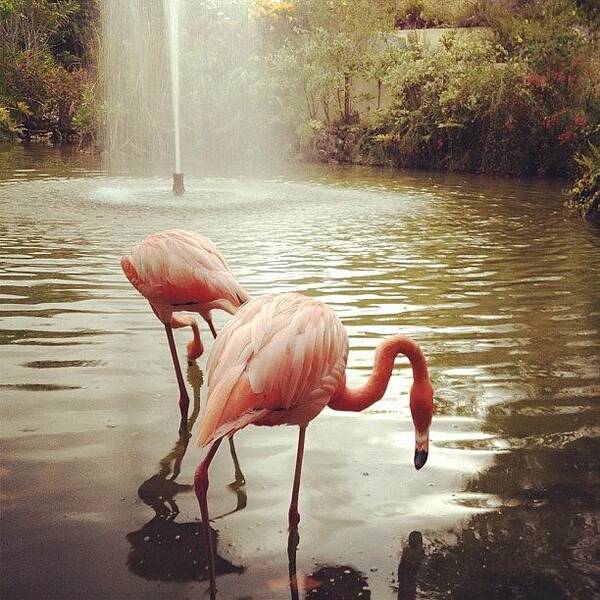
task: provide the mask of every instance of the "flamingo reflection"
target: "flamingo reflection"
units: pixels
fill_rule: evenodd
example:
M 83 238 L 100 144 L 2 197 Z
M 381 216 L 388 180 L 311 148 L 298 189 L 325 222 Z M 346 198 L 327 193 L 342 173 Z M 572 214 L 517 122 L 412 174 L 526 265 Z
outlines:
M 180 484 L 175 481 L 181 471 L 181 465 L 189 443 L 190 432 L 200 412 L 200 393 L 203 380 L 203 373 L 195 362 L 188 365 L 187 378 L 193 389 L 193 410 L 187 422 L 185 431 L 181 433 L 170 452 L 159 461 L 159 471 L 142 483 L 138 489 L 138 497 L 155 511 L 155 518 L 173 519 L 180 512 L 175 500 L 175 496 L 180 493 L 190 491 L 194 486 Z
M 334 566 L 326 565 L 321 566 L 309 576 L 299 577 L 297 571 L 297 549 L 300 541 L 297 529 L 290 529 L 288 536 L 288 561 L 290 590 L 291 600 L 300 600 L 300 590 L 304 589 L 305 597 L 318 600 L 370 600 L 371 595 L 365 575 L 350 566 L 344 565 L 338 565 Z
M 175 499 L 178 494 L 189 492 L 193 489 L 192 485 L 178 483 L 176 479 L 180 475 L 182 462 L 188 447 L 191 430 L 200 412 L 200 393 L 203 380 L 202 372 L 195 362 L 188 365 L 187 378 L 193 389 L 193 410 L 187 422 L 187 429 L 178 438 L 169 453 L 159 461 L 159 470 L 138 487 L 138 497 L 155 512 L 152 519 L 141 528 L 128 534 L 127 539 L 131 547 L 126 563 L 132 572 L 149 580 L 170 581 L 203 581 L 209 578 L 208 559 L 204 541 L 197 522 L 177 523 L 176 518 L 180 511 Z M 238 463 L 235 448 L 231 444 L 230 449 L 234 461 L 235 479 L 229 486 L 237 495 L 237 506 L 229 514 L 245 508 L 247 501 L 244 485 L 245 480 Z M 244 572 L 244 567 L 236 565 L 217 555 L 215 568 L 218 575 Z M 212 546 L 217 548 L 218 532 L 211 527 Z
M 204 581 L 209 579 L 208 558 L 204 542 L 197 522 L 179 523 L 172 520 L 154 518 L 139 530 L 129 533 L 127 539 L 131 547 L 126 563 L 131 572 L 148 580 L 188 582 L 186 581 Z M 220 556 L 217 551 L 215 563 L 215 569 L 218 576 L 235 573 L 240 574 L 245 571 L 245 567 L 235 565 Z M 212 546 L 218 548 L 218 533 L 211 527 Z

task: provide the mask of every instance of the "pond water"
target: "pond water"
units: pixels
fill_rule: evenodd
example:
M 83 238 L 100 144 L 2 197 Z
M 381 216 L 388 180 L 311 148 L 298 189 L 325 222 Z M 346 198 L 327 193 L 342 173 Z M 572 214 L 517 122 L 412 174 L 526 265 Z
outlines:
M 255 296 L 268 291 L 297 290 L 331 303 L 350 335 L 349 384 L 359 384 L 369 373 L 374 349 L 384 336 L 401 332 L 418 340 L 427 355 L 437 395 L 428 464 L 417 473 L 412 465 L 413 437 L 407 401 L 411 369 L 400 359 L 385 398 L 363 414 L 349 415 L 326 410 L 309 426 L 300 499 L 301 519 L 296 564 L 299 591 L 289 590 L 287 516 L 297 435 L 295 428 L 248 428 L 236 435 L 236 448 L 246 484 L 235 483 L 234 465 L 225 444 L 212 464 L 209 500 L 216 542 L 219 598 L 241 599 L 318 598 L 338 599 L 481 598 L 600 598 L 600 234 L 563 214 L 560 183 L 337 167 L 304 166 L 258 177 L 190 177 L 185 197 L 173 198 L 168 179 L 113 177 L 104 174 L 95 158 L 36 148 L 13 147 L 0 151 L 0 271 L 1 416 L 2 598 L 207 598 L 207 574 L 196 499 L 190 485 L 201 453 L 194 440 L 205 395 L 202 375 L 207 353 L 186 371 L 190 388 L 195 393 L 194 430 L 189 445 L 178 439 L 178 395 L 164 331 L 141 296 L 125 280 L 118 261 L 138 239 L 155 230 L 179 227 L 204 233 L 221 248 L 238 280 Z M 190 332 L 178 329 L 176 336 L 181 358 Z M 212 342 L 204 326 L 203 337 L 208 354 Z M 217 329 L 228 316 L 217 313 Z

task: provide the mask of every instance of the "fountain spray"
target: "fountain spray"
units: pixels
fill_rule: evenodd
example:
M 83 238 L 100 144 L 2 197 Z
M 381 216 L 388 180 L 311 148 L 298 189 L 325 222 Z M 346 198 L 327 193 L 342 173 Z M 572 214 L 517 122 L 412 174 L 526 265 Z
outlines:
M 173 183 L 172 190 L 174 194 L 181 195 L 185 192 L 184 177 L 181 171 L 180 98 L 180 60 L 179 15 L 180 0 L 163 0 L 164 10 L 167 22 L 167 26 L 170 66 L 171 84 L 171 96 L 173 113 L 174 129 L 175 163 L 175 171 L 173 174 Z
M 183 192 L 181 171 L 194 168 L 205 174 L 272 165 L 284 158 L 283 148 L 291 146 L 273 113 L 263 52 L 265 47 L 261 39 L 263 24 L 252 18 L 248 0 L 103 0 L 99 3 L 102 13 L 102 49 L 100 64 L 105 91 L 107 112 L 102 135 L 107 151 L 105 157 L 108 170 L 114 173 L 129 171 L 144 157 L 144 171 L 156 175 L 176 174 L 172 181 L 175 192 Z

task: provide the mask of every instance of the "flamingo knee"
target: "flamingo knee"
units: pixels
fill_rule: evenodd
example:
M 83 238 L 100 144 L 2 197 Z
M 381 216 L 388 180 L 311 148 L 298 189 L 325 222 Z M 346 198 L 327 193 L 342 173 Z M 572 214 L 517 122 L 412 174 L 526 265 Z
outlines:
M 207 494 L 209 486 L 208 472 L 208 468 L 202 462 L 197 468 L 195 472 L 194 479 L 194 489 L 197 496 L 199 500 L 201 496 Z
M 295 506 L 290 506 L 288 514 L 288 526 L 290 532 L 297 529 L 300 521 L 300 516 L 298 510 L 297 505 Z

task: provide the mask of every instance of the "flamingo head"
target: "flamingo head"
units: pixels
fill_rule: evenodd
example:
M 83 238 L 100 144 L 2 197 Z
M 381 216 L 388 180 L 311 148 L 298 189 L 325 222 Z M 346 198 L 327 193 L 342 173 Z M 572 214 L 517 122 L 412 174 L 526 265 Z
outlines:
M 429 431 L 434 410 L 433 399 L 433 387 L 428 379 L 424 381 L 415 381 L 411 387 L 410 396 L 410 406 L 413 422 L 415 429 L 415 447 L 414 464 L 416 469 L 419 470 L 425 465 L 428 457 Z
M 188 361 L 190 365 L 203 354 L 204 348 L 201 340 L 199 337 L 196 339 L 192 339 L 187 345 L 187 351 Z

